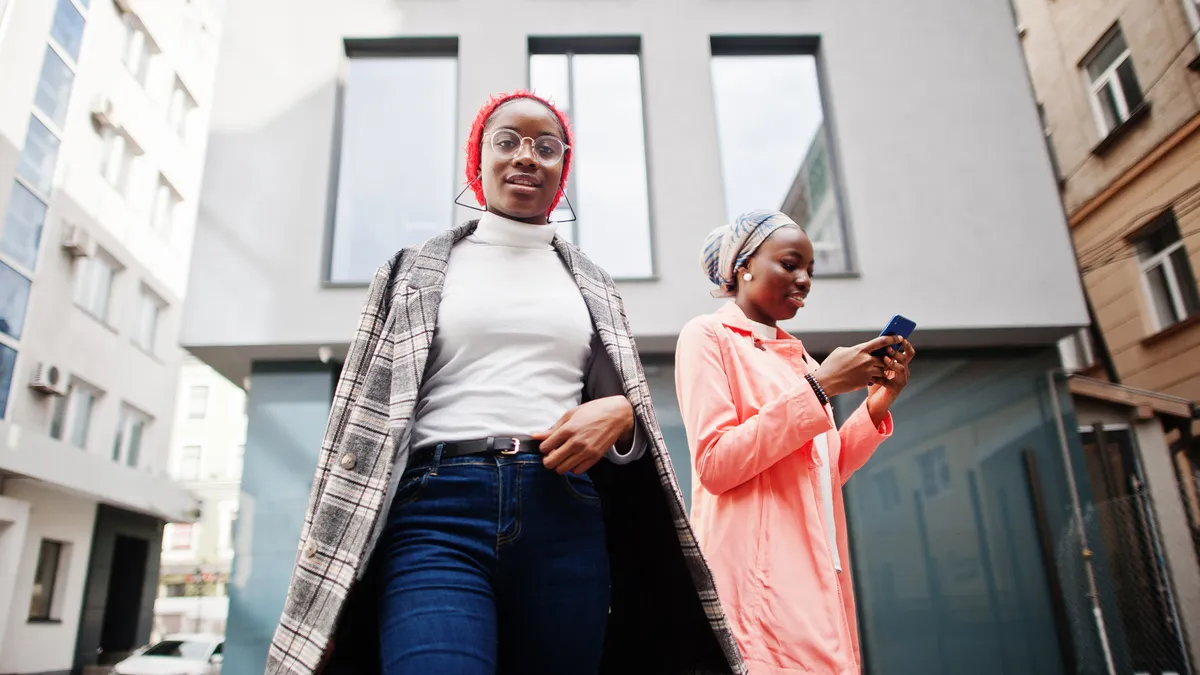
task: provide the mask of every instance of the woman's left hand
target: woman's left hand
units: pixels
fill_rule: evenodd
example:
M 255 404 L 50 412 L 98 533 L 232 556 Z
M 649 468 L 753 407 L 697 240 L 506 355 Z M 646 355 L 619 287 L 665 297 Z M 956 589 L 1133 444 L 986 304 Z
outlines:
M 544 466 L 560 474 L 585 472 L 602 459 L 618 440 L 632 433 L 634 421 L 632 406 L 624 396 L 612 396 L 590 401 L 568 411 L 548 430 L 531 435 L 533 439 L 541 441 L 540 450 L 544 454 Z
M 874 423 L 881 424 L 886 417 L 892 405 L 909 381 L 909 364 L 915 356 L 916 350 L 907 339 L 898 344 L 899 350 L 894 347 L 889 347 L 884 358 L 885 374 L 873 383 L 867 400 L 868 410 Z

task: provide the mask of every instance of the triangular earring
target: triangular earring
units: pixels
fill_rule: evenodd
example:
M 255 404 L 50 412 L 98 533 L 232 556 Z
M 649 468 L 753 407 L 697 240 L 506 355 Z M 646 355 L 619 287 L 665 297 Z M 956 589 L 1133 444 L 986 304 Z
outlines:
M 577 220 L 577 218 L 569 199 L 560 185 L 560 191 L 571 213 L 571 217 L 570 219 L 554 221 L 549 221 L 549 223 L 556 224 L 573 222 Z
M 478 175 L 476 178 L 467 184 L 454 200 L 454 204 L 478 211 L 482 212 L 486 212 L 487 208 L 481 208 L 475 205 L 459 201 L 465 192 L 475 184 L 479 179 Z

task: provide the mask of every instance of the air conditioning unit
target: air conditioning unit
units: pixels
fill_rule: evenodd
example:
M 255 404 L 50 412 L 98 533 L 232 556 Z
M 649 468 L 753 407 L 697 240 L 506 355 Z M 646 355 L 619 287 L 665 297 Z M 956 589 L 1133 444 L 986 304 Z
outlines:
M 88 257 L 92 255 L 93 247 L 93 243 L 90 234 L 83 227 L 76 225 L 67 225 L 61 244 L 63 250 L 73 258 Z
M 111 128 L 115 129 L 121 126 L 117 118 L 112 100 L 106 96 L 98 96 L 93 102 L 91 108 L 91 115 L 94 122 L 99 128 Z
M 46 362 L 40 362 L 35 367 L 29 384 L 31 388 L 44 394 L 59 396 L 66 395 L 68 386 L 66 374 L 57 366 Z

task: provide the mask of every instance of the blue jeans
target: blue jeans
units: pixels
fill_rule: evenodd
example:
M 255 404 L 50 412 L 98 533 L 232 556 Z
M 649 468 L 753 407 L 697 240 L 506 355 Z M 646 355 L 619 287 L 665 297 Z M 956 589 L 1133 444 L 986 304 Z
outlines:
M 610 594 L 609 564 L 599 497 L 587 476 L 560 475 L 544 468 L 541 454 L 526 453 L 510 456 L 468 456 L 428 461 L 407 468 L 397 488 L 381 541 L 380 651 L 385 675 L 482 675 L 597 674 L 604 644 Z

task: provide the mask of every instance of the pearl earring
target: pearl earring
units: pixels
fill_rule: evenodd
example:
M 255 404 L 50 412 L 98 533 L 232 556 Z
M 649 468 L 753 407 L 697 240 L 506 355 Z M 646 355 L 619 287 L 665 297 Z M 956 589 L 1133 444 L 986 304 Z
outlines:
M 753 279 L 753 277 L 751 273 L 747 272 L 742 277 L 744 281 L 749 282 Z

